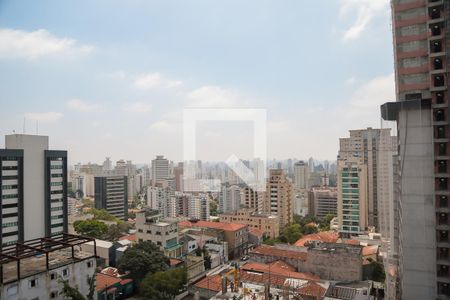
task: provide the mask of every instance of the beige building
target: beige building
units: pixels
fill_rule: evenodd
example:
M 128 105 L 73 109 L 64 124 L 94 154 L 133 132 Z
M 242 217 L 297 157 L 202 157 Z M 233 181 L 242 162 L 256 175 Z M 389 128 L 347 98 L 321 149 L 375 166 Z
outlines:
M 178 237 L 178 221 L 169 219 L 160 219 L 160 215 L 150 212 L 136 213 L 136 237 L 138 241 L 151 241 L 160 247 L 160 250 L 163 251 L 166 256 L 172 258 L 180 257 L 182 253 L 182 245 L 179 244 Z
M 385 227 L 386 218 L 383 214 L 384 209 L 388 204 L 390 191 L 388 178 L 393 178 L 387 173 L 393 169 L 388 167 L 392 165 L 392 155 L 396 153 L 397 144 L 396 137 L 391 135 L 391 129 L 387 128 L 383 129 L 374 129 L 370 127 L 366 129 L 354 130 L 350 130 L 350 138 L 340 138 L 339 159 L 347 160 L 348 159 L 356 159 L 359 164 L 367 164 L 368 210 L 368 225 L 376 227 L 379 231 L 380 227 Z
M 368 228 L 368 211 L 367 207 L 368 203 L 367 174 L 367 165 L 359 163 L 358 159 L 352 157 L 351 159 L 338 161 L 337 179 L 338 191 L 338 203 L 337 208 L 338 216 L 339 232 L 345 235 L 356 235 L 365 232 Z
M 278 216 L 281 230 L 289 223 L 293 222 L 293 205 L 292 203 L 294 194 L 292 184 L 288 179 L 283 170 L 279 169 L 270 170 L 269 175 L 267 180 L 265 196 L 264 207 L 264 212 L 270 214 Z
M 264 201 L 265 193 L 260 191 L 257 191 L 247 186 L 243 188 L 242 195 L 242 203 L 248 208 L 256 210 L 254 211 L 262 214 L 263 210 L 263 205 Z
M 277 216 L 266 214 L 260 214 L 256 213 L 253 209 L 242 209 L 237 211 L 229 213 L 219 214 L 220 222 L 227 223 L 236 223 L 248 225 L 249 229 L 254 228 L 258 229 L 262 231 L 266 237 L 275 238 L 279 236 L 279 230 L 280 232 L 279 224 L 279 220 Z

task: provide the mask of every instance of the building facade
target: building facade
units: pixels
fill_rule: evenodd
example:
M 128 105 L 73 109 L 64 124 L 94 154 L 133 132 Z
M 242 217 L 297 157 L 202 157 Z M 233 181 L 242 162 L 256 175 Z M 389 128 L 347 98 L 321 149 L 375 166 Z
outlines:
M 167 257 L 174 258 L 180 257 L 182 253 L 182 245 L 179 244 L 178 235 L 178 221 L 170 219 L 161 219 L 161 215 L 148 212 L 136 213 L 136 237 L 138 241 L 150 241 L 156 244 Z
M 337 216 L 337 195 L 338 195 L 336 190 L 316 188 L 314 188 L 308 193 L 308 197 L 312 197 L 308 201 L 313 202 L 309 205 L 312 209 L 312 212 L 309 214 L 322 219 L 324 217 L 327 215 L 332 215 Z
M 292 202 L 293 198 L 292 184 L 285 175 L 283 170 L 279 169 L 274 169 L 269 171 L 269 176 L 267 180 L 266 190 L 265 194 L 264 211 L 265 213 L 272 214 L 278 216 L 280 224 L 280 230 L 293 221 L 293 206 Z
M 238 210 L 240 208 L 241 200 L 241 191 L 240 187 L 236 185 L 222 184 L 219 199 L 219 210 L 224 213 Z
M 0 180 L 2 187 L 0 194 L 2 202 L 2 211 L 1 216 L 2 224 L 0 237 L 2 246 L 12 245 L 16 242 L 43 236 L 51 236 L 68 231 L 67 176 L 67 151 L 49 150 L 48 136 L 14 134 L 5 136 L 5 143 L 6 149 L 0 149 Z
M 348 160 L 338 160 L 338 172 L 337 176 L 338 188 L 338 197 L 337 208 L 339 228 L 340 233 L 347 236 L 356 235 L 366 232 L 368 228 L 368 213 L 367 206 L 368 200 L 367 181 L 367 166 L 364 164 L 360 164 L 357 159 L 352 158 Z
M 309 188 L 309 168 L 307 163 L 303 161 L 299 161 L 294 164 L 294 188 L 298 190 L 303 189 L 305 189 Z
M 157 182 L 168 179 L 169 177 L 169 161 L 163 156 L 159 156 L 159 154 L 154 160 L 153 158 L 151 168 L 152 172 L 152 185 L 155 186 Z
M 381 107 L 382 119 L 397 122 L 398 140 L 399 147 L 398 156 L 398 193 L 395 199 L 398 203 L 398 213 L 396 221 L 398 227 L 399 271 L 399 293 L 402 299 L 447 299 L 450 295 L 449 249 L 450 245 L 449 234 L 450 227 L 448 206 L 449 174 L 448 164 L 450 151 L 448 114 L 449 104 L 448 79 L 449 3 L 444 1 L 391 0 L 392 10 L 395 64 L 396 90 L 396 102 L 387 103 Z
M 95 209 L 105 209 L 107 212 L 116 217 L 123 220 L 127 220 L 128 208 L 128 182 L 126 176 L 104 176 L 100 177 L 95 177 Z
M 275 238 L 279 236 L 280 229 L 279 226 L 279 221 L 277 216 L 257 213 L 251 209 L 240 209 L 240 210 L 233 212 L 221 214 L 219 216 L 219 221 L 225 223 L 236 223 L 248 225 L 249 228 L 255 228 L 261 230 L 265 236 L 271 238 Z
M 380 221 L 379 210 L 382 210 L 382 206 L 386 205 L 385 201 L 389 196 L 389 183 L 382 179 L 389 177 L 389 158 L 397 151 L 397 144 L 396 137 L 390 134 L 391 129 L 374 129 L 370 127 L 366 129 L 356 130 L 350 130 L 350 138 L 340 138 L 339 159 L 348 159 L 353 158 L 357 159 L 360 164 L 366 164 L 367 168 L 367 174 L 368 204 L 368 218 L 369 226 L 372 226 L 379 230 L 380 226 Z M 381 217 L 381 221 L 385 220 Z

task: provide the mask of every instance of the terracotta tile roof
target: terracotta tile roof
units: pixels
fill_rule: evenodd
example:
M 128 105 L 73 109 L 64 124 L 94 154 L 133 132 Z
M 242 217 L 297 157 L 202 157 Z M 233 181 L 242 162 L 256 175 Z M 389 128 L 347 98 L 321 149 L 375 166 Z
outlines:
M 133 282 L 133 280 L 131 279 L 124 279 L 120 281 L 120 282 L 121 285 L 125 285 L 131 282 Z
M 378 245 L 373 245 L 371 246 L 367 246 L 363 247 L 362 251 L 362 255 L 365 256 L 374 255 L 378 253 Z
M 314 282 L 309 282 L 308 284 L 298 289 L 297 291 L 300 295 L 301 296 L 315 296 L 315 297 L 319 296 L 320 298 L 321 299 L 325 294 L 327 290 L 327 289 L 318 284 Z
M 179 259 L 171 258 L 169 260 L 170 266 L 175 266 L 183 263 L 183 261 Z
M 197 288 L 205 289 L 210 290 L 217 292 L 221 291 L 222 289 L 221 279 L 221 275 L 217 274 L 218 275 L 208 276 L 204 278 L 198 282 L 194 284 Z
M 107 267 L 102 270 L 101 271 L 102 274 L 115 277 L 119 277 L 120 276 L 119 272 L 117 268 L 109 267 Z
M 307 254 L 306 252 L 301 252 L 289 250 L 281 249 L 274 247 L 275 246 L 262 245 L 250 251 L 250 255 L 251 254 L 281 257 L 287 258 L 296 259 L 304 261 L 306 260 Z
M 269 271 L 271 275 L 277 275 L 282 276 L 286 278 L 291 278 L 307 280 L 319 280 L 320 278 L 314 275 L 305 273 L 296 272 L 294 267 L 282 261 L 276 261 L 269 264 L 264 264 L 252 262 L 249 262 L 241 266 L 241 270 L 250 271 L 262 273 L 269 273 Z
M 342 242 L 346 244 L 356 245 L 360 245 L 360 242 L 358 240 L 350 239 L 343 239 Z
M 97 273 L 96 276 L 96 291 L 100 291 L 106 289 L 104 288 L 109 288 L 121 282 L 121 279 L 107 275 L 99 273 Z
M 250 233 L 256 236 L 261 237 L 265 234 L 264 233 L 263 231 L 256 228 L 249 228 L 249 233 Z
M 136 234 L 128 234 L 130 235 L 126 235 L 119 238 L 119 240 L 129 240 L 133 242 L 137 241 L 136 240 Z
M 237 231 L 241 229 L 246 227 L 248 225 L 233 223 L 214 222 L 204 221 L 199 221 L 195 222 L 187 221 L 182 221 L 178 223 L 178 226 L 182 228 L 193 228 L 197 227 L 198 228 L 203 228 L 220 229 L 226 231 Z
M 301 247 L 306 246 L 309 242 L 313 241 L 317 241 L 331 243 L 335 243 L 338 239 L 338 233 L 337 233 L 333 231 L 322 231 L 324 232 L 320 232 L 312 234 L 306 235 L 295 243 L 295 246 L 297 246 Z

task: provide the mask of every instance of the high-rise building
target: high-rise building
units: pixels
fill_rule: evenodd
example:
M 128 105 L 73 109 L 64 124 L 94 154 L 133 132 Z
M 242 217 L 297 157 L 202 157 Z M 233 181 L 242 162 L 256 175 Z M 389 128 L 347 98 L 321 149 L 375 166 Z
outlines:
M 256 213 L 261 213 L 263 212 L 263 208 L 264 198 L 265 197 L 264 192 L 254 190 L 250 187 L 246 186 L 243 189 L 242 195 L 243 199 L 243 204 L 248 208 L 254 209 Z
M 309 193 L 308 200 L 312 203 L 308 206 L 311 207 L 311 211 L 309 211 L 309 214 L 319 218 L 323 218 L 327 215 L 332 215 L 337 216 L 337 191 L 326 188 L 313 188 Z
M 345 159 L 356 158 L 359 164 L 366 164 L 367 168 L 367 185 L 368 193 L 368 225 L 380 229 L 379 214 L 379 207 L 385 205 L 382 201 L 389 198 L 387 187 L 389 183 L 382 180 L 388 177 L 389 167 L 389 162 L 392 162 L 388 158 L 395 154 L 397 148 L 396 137 L 390 135 L 390 129 L 374 129 L 370 128 L 358 130 L 350 130 L 350 138 L 340 138 L 339 159 Z
M 298 190 L 303 189 L 307 189 L 309 184 L 309 169 L 308 164 L 303 161 L 299 161 L 294 164 L 294 187 Z
M 264 207 L 264 212 L 267 213 L 277 215 L 279 219 L 280 223 L 280 230 L 293 221 L 293 212 L 292 197 L 293 199 L 292 183 L 288 179 L 285 174 L 283 170 L 279 169 L 273 169 L 269 171 L 269 176 L 267 180 L 265 196 Z
M 449 235 L 450 223 L 448 198 L 450 187 L 448 178 L 450 171 L 448 167 L 450 150 L 448 113 L 449 107 L 448 76 L 449 14 L 450 2 L 441 0 L 418 1 L 414 0 L 391 0 L 394 38 L 396 87 L 396 102 L 387 103 L 381 107 L 383 120 L 397 121 L 398 141 L 399 145 L 398 158 L 398 193 L 395 199 L 398 203 L 398 215 L 395 219 L 398 227 L 399 269 L 400 295 L 402 299 L 442 299 L 450 297 L 450 252 L 450 239 Z
M 366 232 L 368 228 L 368 212 L 367 208 L 368 202 L 367 179 L 367 167 L 365 164 L 361 164 L 357 158 L 350 158 L 347 160 L 338 160 L 338 172 L 337 176 L 338 188 L 337 215 L 338 214 L 339 231 L 343 236 L 348 236 L 360 234 Z
M 205 194 L 199 194 L 197 195 L 193 195 L 189 197 L 188 198 L 188 217 L 191 218 L 206 221 L 208 221 L 210 216 L 209 205 L 209 200 L 207 195 Z
M 169 161 L 162 156 L 158 156 L 154 159 L 152 161 L 152 166 L 151 164 L 152 172 L 152 182 L 153 186 L 156 186 L 156 183 L 169 178 Z
M 219 210 L 224 213 L 226 212 L 230 212 L 238 210 L 240 208 L 241 200 L 241 190 L 239 186 L 235 185 L 222 184 L 219 199 Z
M 67 231 L 68 222 L 67 203 L 67 151 L 49 150 L 48 136 L 43 136 L 19 134 L 5 136 L 5 143 L 6 149 L 0 149 L 0 180 L 2 187 L 0 194 L 2 201 L 2 211 L 1 218 L 2 222 L 0 239 L 2 246 L 14 244 L 15 242 L 59 234 Z
M 103 176 L 99 177 L 95 177 L 95 209 L 105 209 L 107 212 L 116 217 L 123 220 L 127 220 L 128 208 L 128 185 L 126 176 Z

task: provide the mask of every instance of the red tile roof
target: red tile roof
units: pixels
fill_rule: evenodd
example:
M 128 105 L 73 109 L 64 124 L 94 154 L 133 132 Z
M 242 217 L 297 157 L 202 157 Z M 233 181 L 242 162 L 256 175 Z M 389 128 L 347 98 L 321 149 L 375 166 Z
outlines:
M 241 266 L 241 270 L 250 271 L 269 274 L 282 276 L 286 278 L 292 278 L 306 280 L 319 280 L 320 278 L 312 274 L 296 272 L 294 267 L 282 261 L 276 261 L 269 264 L 264 264 L 252 262 L 249 262 Z
M 309 242 L 313 241 L 317 241 L 331 243 L 335 243 L 338 239 L 339 238 L 338 233 L 337 233 L 333 231 L 322 231 L 324 232 L 320 232 L 312 234 L 306 235 L 295 243 L 295 246 L 297 246 L 301 247 L 306 246 Z
M 133 281 L 132 279 L 124 279 L 120 281 L 121 286 L 122 285 L 125 285 Z
M 274 247 L 275 246 L 262 245 L 250 251 L 250 254 L 262 255 L 267 256 L 272 256 L 288 258 L 301 260 L 304 261 L 306 260 L 307 254 L 306 252 L 301 252 L 289 250 L 281 249 Z
M 356 245 L 360 245 L 360 242 L 358 240 L 350 239 L 345 239 L 341 241 L 346 244 Z
M 362 251 L 362 255 L 364 256 L 375 255 L 378 253 L 378 245 L 373 245 L 371 246 L 367 246 L 363 247 Z
M 169 260 L 170 266 L 176 266 L 183 263 L 183 261 L 179 259 L 171 258 Z
M 262 230 L 255 228 L 249 228 L 249 233 L 250 233 L 256 236 L 261 237 L 265 234 L 264 233 Z
M 97 273 L 96 276 L 96 291 L 100 291 L 111 287 L 115 285 L 116 284 L 121 282 L 121 279 L 107 275 L 99 273 Z
M 178 226 L 182 228 L 203 228 L 220 229 L 226 231 L 237 231 L 241 229 L 246 227 L 248 225 L 233 223 L 214 222 L 204 221 L 199 221 L 195 222 L 187 221 L 182 221 L 178 223 Z
M 136 240 L 136 234 L 128 234 L 130 235 L 126 235 L 119 238 L 119 240 L 128 240 L 132 242 L 135 242 Z
M 208 276 L 206 277 L 199 281 L 200 282 L 195 283 L 195 286 L 198 288 L 210 290 L 217 292 L 221 291 L 222 289 L 221 279 L 221 275 L 217 274 L 218 275 Z
M 321 299 L 325 294 L 327 290 L 327 289 L 318 284 L 314 282 L 309 282 L 308 284 L 298 289 L 297 292 L 298 292 L 300 296 L 311 296 L 320 297 L 317 299 Z

